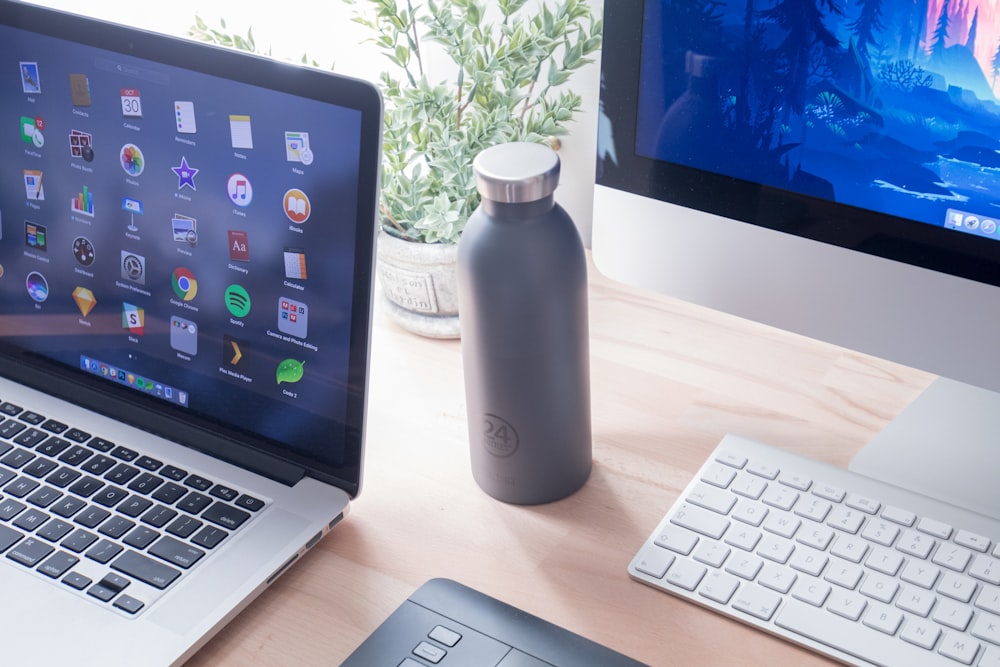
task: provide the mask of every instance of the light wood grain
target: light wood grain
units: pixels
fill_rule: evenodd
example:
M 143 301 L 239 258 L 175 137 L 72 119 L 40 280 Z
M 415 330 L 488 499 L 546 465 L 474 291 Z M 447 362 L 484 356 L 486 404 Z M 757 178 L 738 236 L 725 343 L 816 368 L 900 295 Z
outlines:
M 829 661 L 783 641 L 630 580 L 625 569 L 640 545 L 722 435 L 731 431 L 846 466 L 852 455 L 931 382 L 931 375 L 613 283 L 590 266 L 590 309 L 594 470 L 585 488 L 566 500 L 539 507 L 516 507 L 495 501 L 479 490 L 470 475 L 460 342 L 427 340 L 402 331 L 376 312 L 372 356 L 372 384 L 364 486 L 349 518 L 216 636 L 189 664 L 195 667 L 230 665 L 337 665 L 426 579 L 450 577 L 653 665 L 821 665 Z

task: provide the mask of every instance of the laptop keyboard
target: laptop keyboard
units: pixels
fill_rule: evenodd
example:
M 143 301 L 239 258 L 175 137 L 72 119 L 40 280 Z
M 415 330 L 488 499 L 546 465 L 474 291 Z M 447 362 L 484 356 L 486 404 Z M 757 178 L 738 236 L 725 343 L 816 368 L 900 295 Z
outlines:
M 1 402 L 0 413 L 0 553 L 7 562 L 35 572 L 40 577 L 129 617 L 143 612 L 180 578 L 206 560 L 212 552 L 263 508 L 267 502 L 192 472 L 145 455 L 130 446 L 114 443 L 10 402 Z

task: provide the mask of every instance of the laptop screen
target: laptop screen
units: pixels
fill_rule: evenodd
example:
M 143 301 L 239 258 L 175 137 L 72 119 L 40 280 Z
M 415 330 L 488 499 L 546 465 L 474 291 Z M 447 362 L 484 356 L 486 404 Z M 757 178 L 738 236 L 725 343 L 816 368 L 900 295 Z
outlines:
M 368 84 L 199 44 L 3 3 L 0 24 L 0 121 L 8 130 L 0 134 L 0 342 L 6 363 L 29 378 L 59 378 L 101 410 L 142 424 L 194 424 L 199 434 L 250 445 L 354 484 L 358 483 L 370 320 L 372 257 L 382 110 L 377 93 Z

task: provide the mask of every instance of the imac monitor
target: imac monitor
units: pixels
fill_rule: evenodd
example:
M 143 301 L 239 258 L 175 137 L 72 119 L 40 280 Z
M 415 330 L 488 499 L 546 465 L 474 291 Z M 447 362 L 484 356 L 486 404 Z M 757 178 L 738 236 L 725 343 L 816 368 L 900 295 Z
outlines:
M 599 270 L 614 278 L 931 372 L 943 377 L 856 457 L 851 469 L 994 516 L 1000 497 L 981 497 L 970 489 L 995 487 L 996 438 L 1000 430 L 1000 105 L 998 93 L 1000 17 L 985 0 L 963 3 L 754 0 L 630 0 L 606 4 L 592 253 Z

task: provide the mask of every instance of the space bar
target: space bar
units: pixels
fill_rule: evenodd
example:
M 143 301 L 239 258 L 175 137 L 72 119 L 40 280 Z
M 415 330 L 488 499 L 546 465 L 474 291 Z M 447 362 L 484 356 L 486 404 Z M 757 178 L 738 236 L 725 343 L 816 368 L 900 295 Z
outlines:
M 924 665 L 941 665 L 941 656 L 865 626 L 860 622 L 849 621 L 824 610 L 793 600 L 787 600 L 775 620 L 775 625 L 856 657 L 884 667 L 920 667 Z

